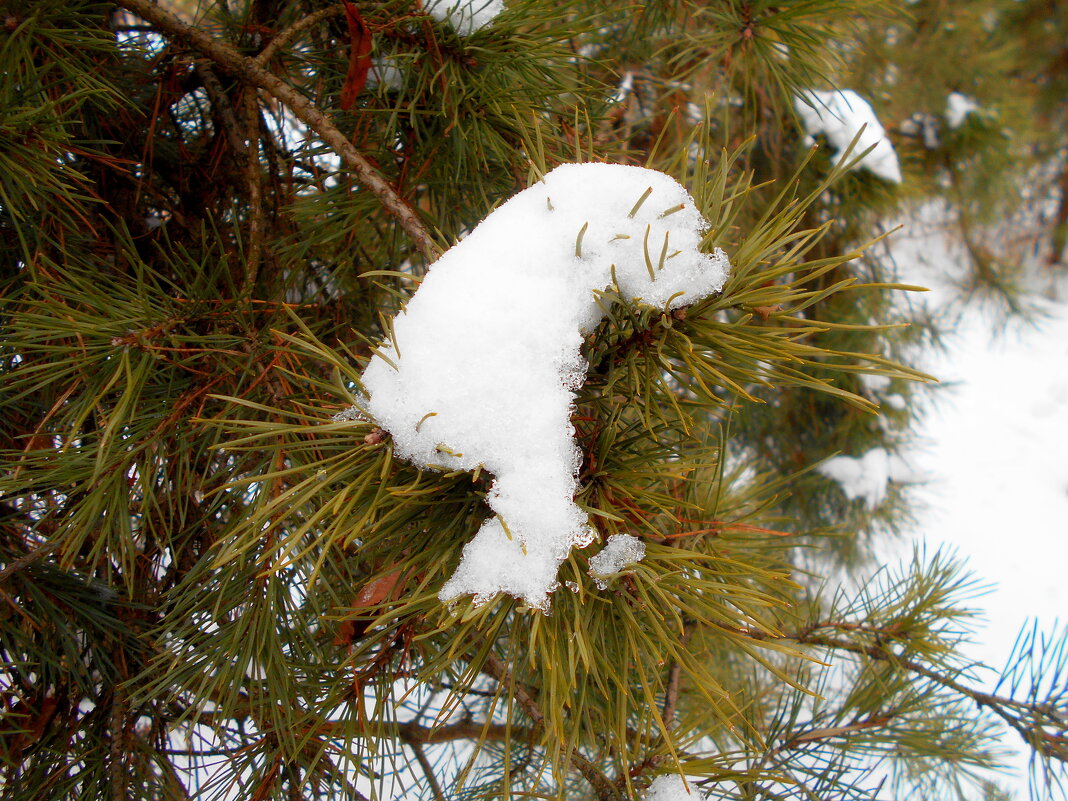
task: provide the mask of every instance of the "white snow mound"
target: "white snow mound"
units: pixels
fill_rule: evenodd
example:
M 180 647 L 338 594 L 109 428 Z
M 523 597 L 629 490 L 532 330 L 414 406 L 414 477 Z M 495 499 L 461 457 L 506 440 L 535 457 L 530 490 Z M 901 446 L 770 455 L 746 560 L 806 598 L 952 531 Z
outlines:
M 721 289 L 730 266 L 724 252 L 702 253 L 699 247 L 706 224 L 687 191 L 670 176 L 646 168 L 603 164 L 564 164 L 496 209 L 465 238 L 433 264 L 415 294 L 393 322 L 393 340 L 384 343 L 363 374 L 367 413 L 392 434 L 395 453 L 419 466 L 447 470 L 483 468 L 496 477 L 486 499 L 494 514 L 464 549 L 460 566 L 439 593 L 444 602 L 472 593 L 480 604 L 502 591 L 546 610 L 559 565 L 573 547 L 589 545 L 593 538 L 586 516 L 574 503 L 580 457 L 570 420 L 574 392 L 583 382 L 587 366 L 580 354 L 583 337 L 605 315 L 597 296 L 615 281 L 623 297 L 670 310 L 692 303 Z
M 794 105 L 811 143 L 817 135 L 824 135 L 831 147 L 835 148 L 835 160 L 840 161 L 845 150 L 856 135 L 864 129 L 853 152 L 853 156 L 875 146 L 853 169 L 867 169 L 877 176 L 891 183 L 901 183 L 902 179 L 898 157 L 882 126 L 869 103 L 851 90 L 820 91 L 807 90 L 804 97 L 795 98 Z
M 681 776 L 673 774 L 658 776 L 652 783 L 643 796 L 643 801 L 699 801 L 704 797 L 691 782 L 689 788 Z

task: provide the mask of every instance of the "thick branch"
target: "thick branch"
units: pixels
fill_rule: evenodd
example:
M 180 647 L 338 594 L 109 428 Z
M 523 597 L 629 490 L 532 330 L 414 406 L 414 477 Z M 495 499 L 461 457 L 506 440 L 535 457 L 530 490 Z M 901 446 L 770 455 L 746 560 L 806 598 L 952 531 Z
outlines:
M 492 740 L 503 740 L 509 738 L 526 739 L 531 736 L 531 731 L 511 728 L 506 724 L 485 724 L 478 722 L 464 722 L 433 728 L 420 725 L 414 722 L 406 722 L 398 725 L 398 735 L 408 745 L 423 744 L 433 744 L 458 740 L 477 740 L 481 738 Z
M 486 723 L 475 721 L 467 721 L 435 727 L 424 726 L 414 721 L 407 721 L 397 724 L 397 736 L 406 744 L 437 744 L 459 740 L 504 740 L 510 738 L 528 740 L 535 736 L 531 729 L 517 729 L 506 724 Z M 227 721 L 240 721 L 249 719 L 249 702 L 247 697 L 241 695 L 241 700 L 237 708 L 227 713 L 216 711 L 200 713 L 195 719 L 199 724 L 217 728 Z M 333 722 L 323 721 L 317 729 L 332 736 L 335 726 Z M 347 732 L 346 736 L 362 736 Z M 175 715 L 183 712 L 176 710 Z
M 156 26 L 159 30 L 185 42 L 250 85 L 257 86 L 288 107 L 294 115 L 314 131 L 341 157 L 342 161 L 365 187 L 376 196 L 386 210 L 394 217 L 427 259 L 433 261 L 439 254 L 439 250 L 415 212 L 377 170 L 362 156 L 328 116 L 299 92 L 263 67 L 254 59 L 243 56 L 228 44 L 213 37 L 201 29 L 188 25 L 169 12 L 147 0 L 117 0 L 117 4 Z

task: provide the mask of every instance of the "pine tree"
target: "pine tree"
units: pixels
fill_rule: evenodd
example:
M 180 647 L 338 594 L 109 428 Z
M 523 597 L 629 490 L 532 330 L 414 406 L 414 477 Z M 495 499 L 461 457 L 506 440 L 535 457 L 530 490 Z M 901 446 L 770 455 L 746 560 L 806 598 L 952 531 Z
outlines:
M 906 485 L 882 481 L 886 497 L 849 497 L 827 471 L 828 458 L 888 458 L 906 442 L 924 375 L 906 365 L 911 349 L 937 335 L 908 309 L 881 244 L 883 222 L 917 201 L 948 196 L 976 252 L 1006 195 L 979 195 L 992 178 L 1054 162 L 1056 137 L 1040 126 L 1013 132 L 1019 160 L 1000 158 L 995 97 L 1059 120 L 1049 83 L 1062 78 L 1032 43 L 1056 38 L 1037 21 L 1039 3 L 768 2 L 665 0 L 634 5 L 513 0 L 491 20 L 453 2 L 266 0 L 155 4 L 147 0 L 7 0 L 0 35 L 0 373 L 1 795 L 7 799 L 597 798 L 684 797 L 673 775 L 707 798 L 1005 797 L 987 770 L 1000 764 L 1007 734 L 1033 751 L 1038 793 L 1058 791 L 1066 760 L 1066 637 L 1025 632 L 996 692 L 987 692 L 959 649 L 974 624 L 975 581 L 946 554 L 921 554 L 853 592 L 822 580 L 869 563 L 871 542 L 908 518 Z M 508 199 L 567 162 L 641 165 L 677 178 L 709 224 L 700 246 L 725 251 L 731 269 L 720 291 L 681 306 L 628 300 L 616 280 L 597 296 L 603 318 L 584 336 L 570 422 L 580 457 L 576 500 L 596 540 L 563 558 L 548 610 L 509 595 L 438 597 L 484 520 L 496 477 L 488 471 L 422 467 L 398 456 L 399 436 L 365 413 L 367 364 L 399 350 L 393 325 L 439 257 Z M 829 110 L 817 92 L 847 87 L 871 100 L 901 156 L 901 183 L 875 170 L 862 133 L 845 146 L 803 124 Z M 946 90 L 975 98 L 984 111 L 924 142 L 925 115 L 944 108 Z M 591 574 L 591 560 L 616 536 L 640 543 L 642 557 Z M 954 85 L 952 62 L 963 54 L 1008 80 Z M 951 32 L 986 31 L 998 47 L 968 51 Z M 897 69 L 921 55 L 934 66 L 915 85 Z M 670 257 L 666 242 L 646 254 L 651 279 Z M 501 243 L 501 264 L 515 258 L 520 242 Z M 1063 248 L 1063 220 L 1056 218 L 1050 248 Z

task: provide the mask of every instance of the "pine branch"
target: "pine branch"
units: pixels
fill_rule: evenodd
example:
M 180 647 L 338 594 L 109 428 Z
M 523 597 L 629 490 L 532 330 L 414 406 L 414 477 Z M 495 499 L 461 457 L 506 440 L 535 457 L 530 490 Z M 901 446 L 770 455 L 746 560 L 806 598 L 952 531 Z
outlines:
M 495 654 L 489 653 L 486 658 L 482 671 L 493 678 L 503 687 L 510 687 L 514 697 L 524 711 L 534 722 L 533 735 L 537 735 L 545 730 L 545 718 L 537 703 L 524 686 L 516 681 L 503 662 Z M 569 755 L 571 761 L 595 791 L 601 801 L 612 801 L 623 798 L 612 781 L 591 761 L 573 751 Z
M 262 89 L 287 107 L 326 142 L 408 234 L 420 252 L 429 260 L 434 260 L 441 252 L 415 212 L 386 180 L 349 141 L 327 114 L 293 88 L 268 71 L 254 59 L 241 55 L 232 46 L 215 38 L 198 28 L 187 24 L 166 10 L 146 0 L 117 0 L 120 6 L 157 26 L 159 30 L 185 42 L 247 83 Z
M 928 679 L 974 702 L 978 708 L 991 711 L 1007 723 L 1029 747 L 1049 758 L 1068 763 L 1068 742 L 1063 734 L 1050 734 L 1042 729 L 1042 725 L 1050 725 L 1064 732 L 1068 723 L 1046 705 L 1022 703 L 1012 698 L 984 692 L 967 686 L 915 660 L 897 654 L 881 644 L 870 645 L 818 633 L 826 629 L 860 631 L 878 636 L 881 632 L 856 624 L 841 624 L 821 622 L 809 625 L 798 631 L 777 637 L 764 632 L 746 631 L 746 635 L 758 640 L 784 640 L 857 654 L 874 660 L 891 664 Z M 1029 728 L 1016 711 L 1038 721 L 1035 726 Z
M 344 15 L 345 9 L 344 4 L 336 4 L 318 10 L 302 18 L 276 35 L 254 59 L 257 64 L 264 67 L 285 47 L 304 31 L 329 18 Z
M 912 591 L 894 582 L 846 610 L 794 617 L 806 593 L 790 580 L 804 545 L 819 567 L 836 550 L 800 532 L 869 525 L 805 484 L 804 470 L 831 450 L 859 453 L 900 439 L 856 411 L 877 401 L 857 373 L 893 380 L 895 392 L 922 375 L 889 362 L 902 352 L 878 254 L 856 247 L 895 201 L 844 166 L 806 162 L 788 111 L 797 89 L 838 83 L 854 49 L 844 37 L 877 1 L 815 0 L 787 5 L 651 3 L 634 13 L 581 2 L 561 16 L 554 4 L 516 3 L 490 27 L 468 34 L 405 1 L 366 9 L 383 70 L 347 116 L 321 90 L 339 83 L 344 2 L 212 2 L 219 26 L 179 19 L 155 0 L 117 0 L 151 25 L 108 26 L 96 5 L 42 0 L 6 17 L 2 67 L 15 91 L 0 96 L 0 244 L 13 256 L 4 274 L 2 455 L 14 468 L 0 473 L 5 546 L 0 573 L 0 643 L 11 678 L 0 699 L 24 734 L 7 761 L 5 799 L 252 794 L 292 800 L 323 794 L 366 801 L 351 781 L 413 775 L 429 797 L 488 795 L 513 780 L 514 793 L 618 801 L 668 770 L 688 773 L 719 798 L 870 798 L 870 755 L 952 779 L 994 762 L 1003 720 L 1048 758 L 1065 759 L 1061 652 L 1018 663 L 1014 686 L 978 694 L 955 669 L 957 608 L 942 601 L 956 568 Z M 674 313 L 614 299 L 604 324 L 585 341 L 590 370 L 573 417 L 582 464 L 580 501 L 600 535 L 637 530 L 650 552 L 611 588 L 592 589 L 581 550 L 561 566 L 569 580 L 545 619 L 500 601 L 458 616 L 441 605 L 435 589 L 482 516 L 489 478 L 421 472 L 399 459 L 399 442 L 365 421 L 327 421 L 352 402 L 381 311 L 401 308 L 409 293 L 391 284 L 417 249 L 428 258 L 517 187 L 559 161 L 642 162 L 682 179 L 711 225 L 704 245 L 729 251 L 733 270 L 723 293 Z M 963 146 L 953 150 L 975 246 L 986 247 L 984 204 L 965 191 L 983 181 Z M 395 585 L 397 590 L 365 605 L 352 590 Z M 721 159 L 720 146 L 753 134 L 757 142 Z M 178 727 L 189 727 L 189 748 L 167 748 Z M 355 616 L 350 636 L 330 636 L 337 620 Z M 151 741 L 132 724 L 142 713 L 153 719 Z M 478 660 L 462 649 L 479 632 Z M 841 673 L 807 656 L 846 663 Z M 257 51 L 268 24 L 280 30 Z M 398 680 L 416 691 L 397 699 Z

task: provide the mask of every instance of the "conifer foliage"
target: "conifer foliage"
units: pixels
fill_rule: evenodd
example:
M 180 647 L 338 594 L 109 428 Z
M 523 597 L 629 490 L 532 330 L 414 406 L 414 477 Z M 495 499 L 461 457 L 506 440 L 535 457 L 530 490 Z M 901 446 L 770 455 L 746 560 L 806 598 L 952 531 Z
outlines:
M 819 577 L 865 566 L 869 545 L 907 514 L 906 484 L 888 466 L 907 437 L 915 388 L 928 378 L 904 363 L 927 325 L 914 325 L 878 243 L 881 221 L 909 201 L 962 192 L 999 149 L 996 90 L 1053 118 L 1048 82 L 1056 72 L 1025 48 L 998 51 L 1007 83 L 959 85 L 935 71 L 913 109 L 890 89 L 895 44 L 929 40 L 940 3 L 824 0 L 656 0 L 631 6 L 600 2 L 403 0 L 5 1 L 0 12 L 0 583 L 0 798 L 19 799 L 687 798 L 1002 797 L 990 780 L 1007 731 L 1033 752 L 1037 793 L 1057 792 L 1067 758 L 1066 640 L 1028 632 L 994 693 L 960 655 L 977 586 L 957 561 L 925 553 L 855 590 L 828 591 Z M 629 164 L 659 171 L 693 209 L 642 207 L 646 198 L 577 193 L 591 207 L 560 256 L 605 278 L 586 290 L 563 389 L 570 436 L 566 506 L 589 532 L 550 552 L 556 574 L 549 592 L 443 590 L 493 506 L 499 540 L 527 555 L 524 530 L 510 531 L 492 459 L 469 465 L 447 442 L 430 444 L 442 461 L 414 459 L 363 384 L 369 365 L 407 359 L 399 320 L 447 250 L 454 265 L 475 245 L 475 227 L 563 163 Z M 497 241 L 457 308 L 434 319 L 472 355 L 429 372 L 441 386 L 478 380 L 472 413 L 497 426 L 511 386 L 471 315 L 511 319 L 496 281 L 518 262 L 541 276 L 542 221 L 531 214 Z M 625 288 L 672 273 L 670 237 L 649 232 L 676 212 L 696 222 L 684 259 L 730 269 L 703 290 L 660 298 Z M 983 6 L 1022 42 L 1051 39 L 1026 2 Z M 922 139 L 923 110 L 941 87 L 966 97 L 940 140 Z M 827 90 L 864 92 L 884 125 L 849 128 Z M 1010 147 L 1057 169 L 1055 140 L 1017 128 Z M 595 239 L 610 205 L 622 205 L 621 243 Z M 886 470 L 871 492 L 848 482 L 848 471 L 879 462 Z M 513 458 L 535 522 L 539 474 Z M 523 324 L 532 344 L 554 331 L 551 310 Z M 615 247 L 632 248 L 636 279 L 607 263 Z M 982 234 L 982 215 L 958 203 L 973 241 Z M 1064 214 L 1056 213 L 1053 247 L 1063 249 Z M 409 428 L 434 432 L 433 409 Z M 985 261 L 980 278 L 1003 280 Z

